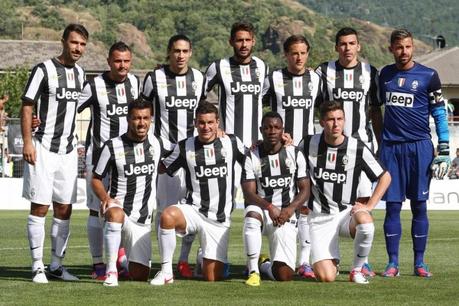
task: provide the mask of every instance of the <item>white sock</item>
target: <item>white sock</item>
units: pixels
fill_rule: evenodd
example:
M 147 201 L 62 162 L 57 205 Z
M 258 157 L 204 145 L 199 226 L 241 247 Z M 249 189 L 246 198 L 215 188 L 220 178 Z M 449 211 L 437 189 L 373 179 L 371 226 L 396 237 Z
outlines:
M 262 242 L 262 238 L 261 227 L 262 223 L 257 219 L 250 217 L 245 217 L 244 220 L 244 226 L 243 230 L 244 238 L 244 242 L 247 258 L 247 264 L 249 273 L 255 272 L 259 273 L 258 263 Z
M 90 251 L 92 258 L 93 264 L 103 263 L 103 250 L 104 236 L 103 223 L 99 217 L 90 215 L 89 214 L 87 222 L 87 232 Z
M 272 272 L 272 263 L 270 261 L 266 261 L 260 265 L 260 269 L 263 274 L 267 276 L 272 280 L 276 280 Z
M 176 239 L 175 235 L 176 235 L 175 229 L 167 229 L 159 228 L 158 235 L 161 263 L 161 270 L 165 273 L 170 275 L 173 274 L 172 268 L 172 264 L 173 256 L 175 250 L 176 244 Z
M 62 259 L 64 258 L 67 245 L 70 234 L 69 224 L 70 226 L 70 220 L 63 220 L 53 217 L 51 229 L 52 255 L 50 269 L 54 270 L 58 268 L 62 265 Z
M 191 250 L 192 244 L 195 238 L 195 234 L 188 234 L 182 238 L 182 243 L 179 261 L 183 261 L 188 262 L 188 260 L 189 254 Z
M 360 271 L 363 265 L 366 261 L 371 250 L 374 234 L 374 223 L 367 223 L 363 224 L 358 224 L 356 227 L 356 232 L 354 240 L 354 256 L 353 269 L 359 271 Z
M 310 259 L 311 247 L 310 240 L 309 223 L 307 219 L 307 215 L 300 214 L 298 221 L 298 236 L 300 243 L 300 248 L 299 265 L 305 264 L 310 265 Z
M 40 268 L 44 269 L 43 258 L 43 250 L 45 234 L 45 222 L 46 218 L 32 215 L 29 215 L 28 218 L 27 227 L 29 244 L 32 260 L 32 272 Z
M 107 265 L 106 272 L 117 272 L 117 268 L 116 264 L 118 255 L 118 251 L 120 246 L 121 240 L 121 236 L 122 224 L 113 222 L 105 222 L 104 232 L 105 244 L 106 247 L 105 250 L 107 261 Z

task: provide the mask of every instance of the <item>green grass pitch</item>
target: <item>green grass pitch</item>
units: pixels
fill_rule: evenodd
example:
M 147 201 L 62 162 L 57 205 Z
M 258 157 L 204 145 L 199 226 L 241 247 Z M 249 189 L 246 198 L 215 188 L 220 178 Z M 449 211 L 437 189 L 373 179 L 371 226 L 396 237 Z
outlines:
M 341 245 L 342 258 L 341 273 L 336 282 L 328 284 L 298 279 L 285 283 L 263 280 L 259 288 L 250 288 L 244 285 L 243 271 L 245 262 L 242 239 L 242 211 L 237 209 L 233 215 L 229 253 L 231 265 L 231 279 L 222 282 L 208 283 L 197 280 L 176 280 L 174 284 L 158 288 L 142 282 L 121 282 L 118 288 L 105 288 L 101 284 L 90 279 L 90 257 L 87 245 L 86 232 L 86 211 L 75 211 L 72 218 L 70 241 L 65 263 L 69 270 L 80 277 L 81 281 L 72 283 L 53 281 L 46 285 L 35 284 L 31 283 L 30 260 L 26 230 L 27 211 L 0 211 L 0 305 L 179 305 L 446 305 L 459 305 L 459 211 L 430 211 L 430 236 L 426 259 L 434 275 L 432 279 L 421 279 L 412 275 L 412 245 L 410 235 L 410 212 L 403 211 L 402 216 L 403 236 L 401 244 L 401 256 L 400 261 L 401 277 L 394 279 L 386 279 L 378 276 L 371 280 L 370 285 L 359 285 L 348 282 L 348 273 L 352 260 L 352 240 L 342 240 Z M 382 226 L 384 211 L 375 211 L 376 233 L 370 260 L 376 271 L 380 272 L 386 264 L 386 256 Z M 49 263 L 50 253 L 49 227 L 51 220 L 48 215 L 45 249 L 45 264 Z M 152 236 L 154 244 L 152 277 L 159 267 L 159 257 L 156 239 Z M 198 243 L 195 243 L 189 262 L 194 262 Z M 180 240 L 178 240 L 176 254 L 179 252 Z M 267 250 L 266 239 L 262 249 Z

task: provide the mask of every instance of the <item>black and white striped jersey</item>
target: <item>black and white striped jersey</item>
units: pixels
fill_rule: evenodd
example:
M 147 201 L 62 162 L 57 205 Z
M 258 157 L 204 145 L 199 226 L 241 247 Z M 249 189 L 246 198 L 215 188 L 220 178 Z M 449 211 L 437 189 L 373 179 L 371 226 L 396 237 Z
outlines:
M 182 140 L 195 135 L 194 130 L 194 123 L 195 111 L 201 99 L 204 95 L 205 78 L 202 72 L 193 68 L 189 68 L 186 74 L 178 75 L 172 72 L 167 65 L 146 74 L 144 82 L 142 95 L 145 99 L 153 103 L 154 111 L 154 133 L 157 137 L 161 137 L 168 140 L 172 143 L 177 143 Z
M 316 69 L 316 73 L 321 77 L 322 83 L 322 90 L 323 100 L 338 101 L 342 101 L 346 119 L 344 129 L 344 134 L 361 140 L 367 144 L 372 141 L 372 134 L 368 114 L 370 105 L 381 105 L 378 93 L 378 72 L 376 68 L 366 63 L 359 62 L 354 68 L 345 68 L 340 65 L 338 61 L 330 61 L 322 64 Z
M 215 85 L 219 85 L 219 108 L 222 128 L 226 133 L 235 135 L 241 139 L 245 146 L 249 147 L 260 138 L 259 128 L 261 124 L 262 110 L 262 100 L 264 80 L 268 73 L 268 67 L 262 60 L 256 57 L 252 57 L 250 64 L 239 64 L 232 58 L 227 58 L 219 60 L 213 63 L 207 68 L 206 75 L 206 90 L 210 91 Z
M 309 138 L 305 138 L 298 147 L 303 151 L 307 161 L 308 170 L 311 181 L 311 195 L 308 206 L 315 214 L 335 214 L 354 204 L 357 197 L 357 192 L 362 172 L 366 174 L 370 181 L 376 181 L 385 171 L 383 167 L 370 150 L 362 141 L 351 137 L 346 137 L 341 145 L 337 146 L 331 146 L 326 144 L 323 134 L 317 134 Z
M 265 81 L 265 86 L 267 90 L 264 100 L 268 102 L 272 110 L 280 114 L 284 122 L 284 131 L 290 134 L 293 140 L 294 146 L 298 144 L 304 136 L 314 134 L 314 106 L 321 100 L 321 88 L 319 76 L 313 70 L 307 70 L 303 75 L 294 75 L 284 68 L 272 72 Z
M 204 144 L 199 141 L 198 137 L 189 138 L 180 142 L 175 146 L 174 150 L 163 162 L 167 169 L 167 173 L 172 176 L 179 168 L 185 168 L 186 178 L 187 196 L 183 201 L 194 206 L 200 213 L 209 219 L 215 221 L 229 225 L 230 223 L 230 215 L 234 207 L 234 199 L 235 187 L 234 167 L 236 162 L 242 164 L 245 152 L 245 148 L 242 143 L 236 136 L 227 134 L 223 137 L 217 138 L 212 142 L 208 144 Z
M 93 172 L 96 177 L 102 178 L 109 174 L 110 178 L 110 183 L 108 192 L 110 197 L 118 200 L 123 207 L 125 213 L 132 221 L 143 224 L 150 224 L 153 210 L 156 205 L 156 189 L 157 171 L 160 159 L 170 153 L 169 143 L 166 141 L 151 135 L 143 142 L 135 142 L 129 139 L 126 132 L 125 134 L 109 140 L 103 145 L 99 158 L 96 160 Z
M 64 66 L 55 58 L 36 65 L 33 69 L 22 97 L 23 103 L 34 103 L 36 113 L 41 122 L 34 136 L 48 151 L 60 154 L 66 154 L 72 151 L 76 144 L 75 127 L 75 120 L 77 104 L 79 96 L 82 90 L 85 77 L 83 69 L 79 65 L 69 66 Z
M 297 192 L 297 181 L 307 178 L 305 157 L 301 151 L 293 146 L 282 147 L 278 153 L 272 154 L 268 154 L 263 148 L 263 144 L 259 144 L 255 149 L 247 153 L 244 162 L 241 181 L 256 181 L 258 195 L 279 208 L 288 207 L 293 200 Z M 245 203 L 247 205 L 252 203 Z
M 91 123 L 88 132 L 88 138 L 86 152 L 87 158 L 86 163 L 92 165 L 98 158 L 101 148 L 105 141 L 123 134 L 127 132 L 127 120 L 128 104 L 138 98 L 140 91 L 140 80 L 134 75 L 128 74 L 126 79 L 122 82 L 116 82 L 110 79 L 108 72 L 104 72 L 93 79 L 86 82 L 78 103 L 78 112 L 82 112 L 85 108 L 90 107 L 91 113 Z

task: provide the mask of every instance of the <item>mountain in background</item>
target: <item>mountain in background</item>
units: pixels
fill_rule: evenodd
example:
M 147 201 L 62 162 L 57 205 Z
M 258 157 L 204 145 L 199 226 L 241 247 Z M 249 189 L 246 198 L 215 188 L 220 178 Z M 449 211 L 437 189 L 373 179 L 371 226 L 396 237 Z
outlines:
M 383 1 L 375 0 L 329 0 L 325 1 L 307 0 L 300 0 L 298 1 L 326 16 L 344 18 L 353 17 L 373 22 L 387 27 L 398 28 L 405 28 L 411 31 L 417 38 L 421 39 L 429 44 L 433 44 L 435 37 L 441 35 L 445 37 L 447 45 L 452 46 L 459 45 L 458 17 L 459 7 L 459 1 L 455 0 L 422 1 L 416 0 L 387 0 Z
M 273 69 L 285 65 L 282 53 L 282 43 L 290 34 L 305 34 L 312 46 L 309 62 L 309 67 L 315 67 L 321 62 L 336 58 L 337 54 L 334 50 L 334 35 L 339 28 L 346 26 L 354 27 L 359 31 L 362 48 L 361 57 L 378 67 L 393 61 L 387 50 L 388 40 L 391 29 L 379 26 L 371 22 L 355 18 L 333 18 L 317 13 L 298 1 L 288 0 L 243 1 L 239 0 L 228 1 L 172 0 L 165 1 L 101 0 L 2 0 L 0 4 L 0 39 L 59 40 L 63 29 L 68 22 L 79 22 L 85 25 L 90 33 L 90 40 L 106 51 L 114 41 L 123 40 L 131 46 L 135 54 L 134 65 L 135 69 L 149 69 L 165 61 L 167 42 L 170 36 L 179 33 L 189 36 L 193 42 L 193 51 L 192 65 L 203 69 L 214 60 L 231 55 L 232 51 L 228 43 L 230 27 L 237 20 L 248 20 L 255 25 L 257 33 L 256 54 L 268 62 Z M 425 53 L 432 49 L 429 45 L 416 41 L 418 53 Z

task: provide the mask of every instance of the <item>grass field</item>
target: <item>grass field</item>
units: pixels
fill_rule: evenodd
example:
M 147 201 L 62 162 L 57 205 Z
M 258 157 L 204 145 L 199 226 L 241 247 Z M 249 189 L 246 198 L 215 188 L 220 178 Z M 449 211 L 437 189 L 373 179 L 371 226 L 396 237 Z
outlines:
M 118 288 L 106 288 L 89 278 L 90 260 L 86 237 L 86 212 L 80 211 L 74 212 L 71 227 L 72 233 L 65 263 L 69 270 L 81 278 L 81 282 L 69 283 L 54 280 L 45 286 L 31 283 L 30 260 L 26 231 L 27 211 L 0 211 L 0 305 L 164 305 L 317 305 L 459 305 L 459 211 L 430 211 L 430 238 L 426 258 L 435 276 L 431 279 L 420 279 L 412 275 L 412 247 L 410 235 L 410 212 L 402 212 L 404 234 L 401 244 L 401 277 L 394 279 L 387 279 L 377 276 L 366 286 L 358 285 L 348 282 L 348 272 L 351 262 L 352 242 L 344 239 L 341 244 L 342 256 L 341 273 L 336 282 L 327 284 L 297 279 L 291 282 L 283 283 L 264 280 L 259 288 L 250 288 L 244 285 L 242 273 L 245 261 L 242 242 L 242 211 L 238 210 L 234 213 L 230 245 L 231 279 L 216 283 L 208 283 L 201 281 L 178 280 L 172 285 L 158 288 L 142 282 L 121 282 Z M 378 210 L 375 214 L 377 231 L 370 260 L 375 270 L 379 272 L 384 268 L 386 261 L 384 239 L 382 231 L 383 212 Z M 49 263 L 50 253 L 49 227 L 51 219 L 47 217 L 47 235 L 45 253 L 45 263 Z M 152 277 L 158 268 L 159 256 L 155 238 L 154 240 Z M 189 259 L 194 262 L 196 244 Z M 267 246 L 265 242 L 263 247 L 266 253 Z

